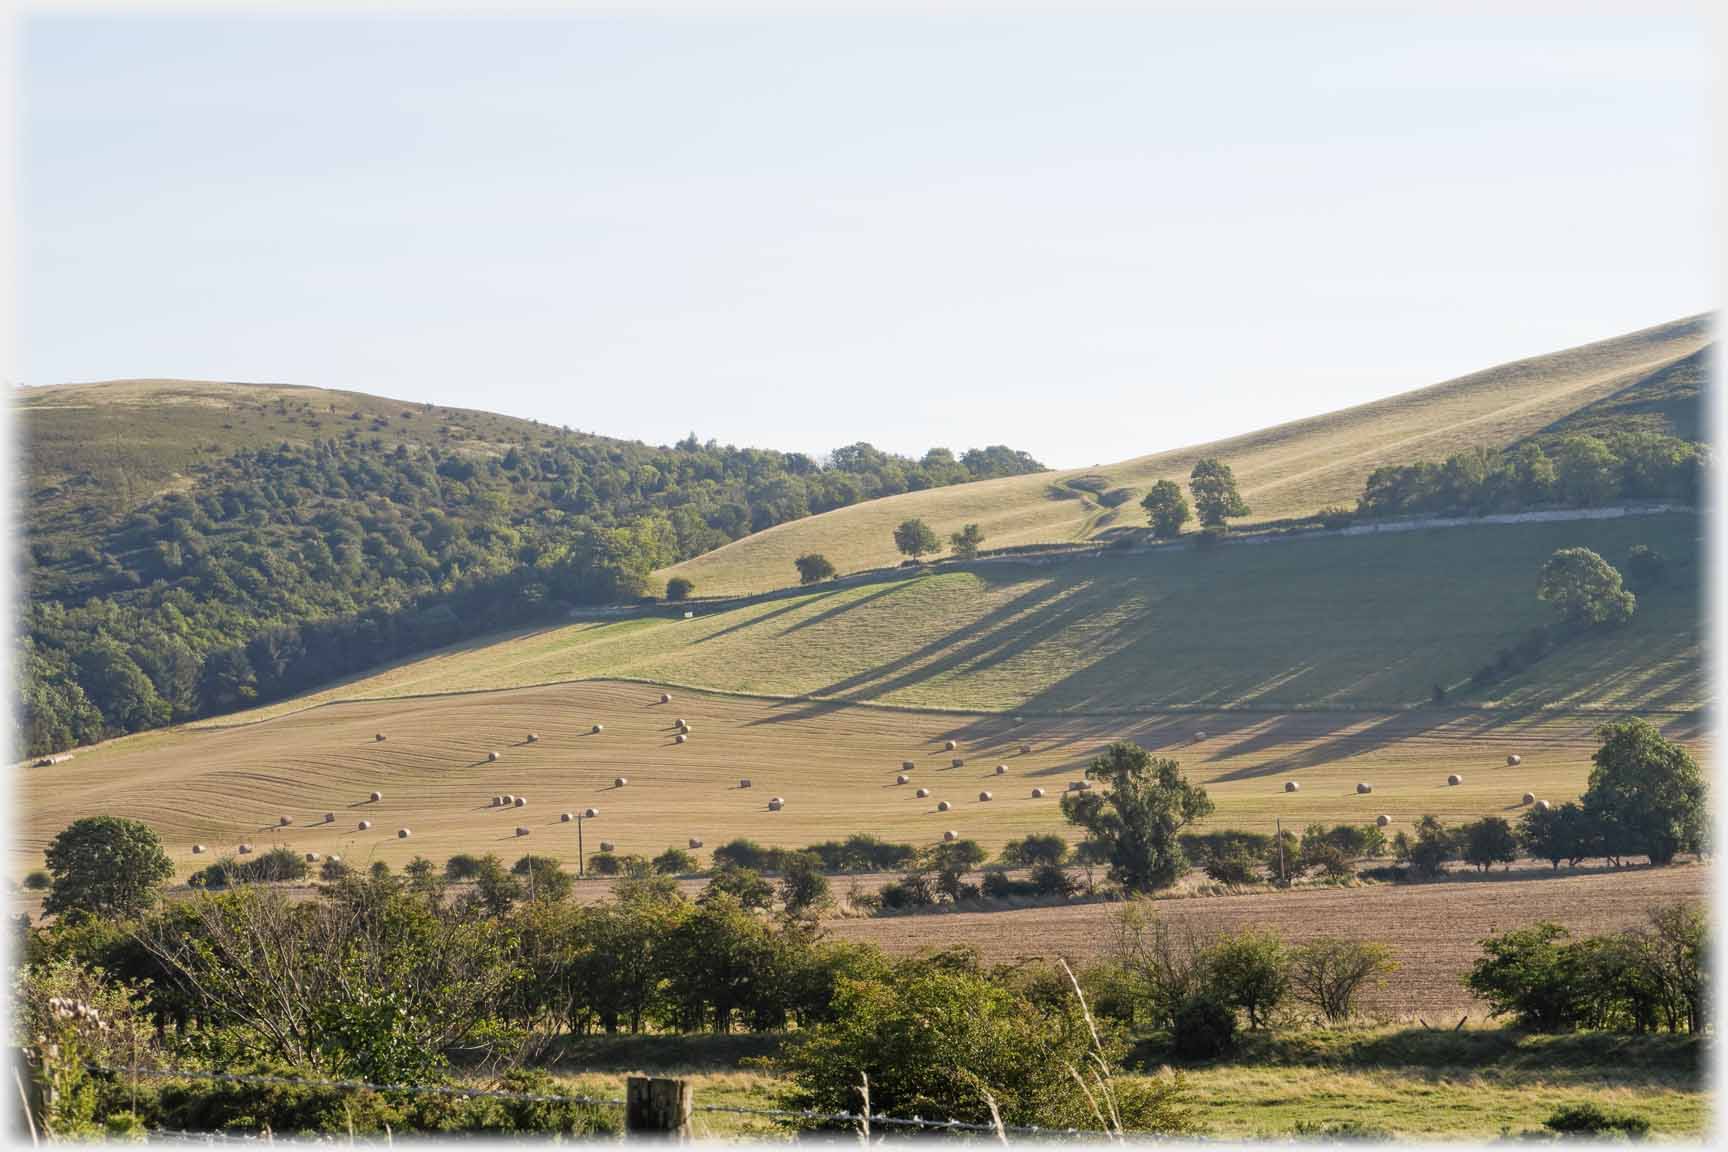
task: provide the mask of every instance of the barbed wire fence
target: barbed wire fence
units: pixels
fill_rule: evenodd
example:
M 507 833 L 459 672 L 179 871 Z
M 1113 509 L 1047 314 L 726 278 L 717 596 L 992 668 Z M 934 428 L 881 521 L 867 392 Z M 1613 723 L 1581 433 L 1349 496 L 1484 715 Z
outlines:
M 884 1138 L 890 1130 L 906 1134 L 966 1133 L 988 1135 L 1005 1142 L 1009 1135 L 1033 1139 L 1065 1139 L 1091 1142 L 1118 1141 L 1124 1136 L 1148 1137 L 1152 1135 L 1065 1127 L 1049 1127 L 884 1115 L 864 1110 L 831 1112 L 718 1104 L 691 1103 L 691 1112 L 755 1117 L 800 1125 L 824 1125 L 843 1131 L 850 1128 L 863 1138 Z M 290 1087 L 321 1090 L 452 1097 L 624 1109 L 629 1105 L 624 1099 L 568 1093 L 543 1093 L 508 1089 L 442 1084 L 386 1084 L 362 1080 L 317 1079 L 257 1073 L 229 1073 L 191 1069 L 122 1067 L 90 1063 L 89 1070 L 113 1076 L 163 1080 L 191 1080 L 244 1085 Z M 273 1143 L 328 1144 L 331 1137 L 213 1131 L 204 1132 L 146 1129 L 143 1133 L 147 1141 L 178 1144 Z

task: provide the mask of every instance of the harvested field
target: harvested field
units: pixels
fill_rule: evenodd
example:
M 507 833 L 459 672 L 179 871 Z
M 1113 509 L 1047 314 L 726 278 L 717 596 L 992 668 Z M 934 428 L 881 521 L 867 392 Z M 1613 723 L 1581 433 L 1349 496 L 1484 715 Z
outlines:
M 1364 1000 L 1369 1011 L 1391 1018 L 1425 1018 L 1430 1024 L 1452 1026 L 1465 1012 L 1480 1017 L 1484 1009 L 1461 985 L 1485 936 L 1549 919 L 1583 935 L 1643 925 L 1651 907 L 1665 902 L 1707 898 L 1711 875 L 1705 866 L 1683 865 L 1664 869 L 1638 868 L 1601 873 L 1533 878 L 1459 878 L 1431 884 L 1373 886 L 1153 901 L 1158 916 L 1181 931 L 1191 931 L 1199 938 L 1245 928 L 1274 928 L 1290 943 L 1331 935 L 1380 942 L 1393 948 L 1401 968 Z M 1032 957 L 1090 960 L 1108 952 L 1116 935 L 1120 904 L 1086 904 L 990 913 L 924 914 L 834 922 L 831 930 L 840 938 L 870 942 L 894 954 L 959 945 L 975 946 L 988 961 L 1007 962 Z
M 1177 759 L 1218 803 L 1212 824 L 1270 832 L 1275 818 L 1296 829 L 1312 821 L 1365 821 L 1384 811 L 1397 831 L 1429 812 L 1451 822 L 1493 812 L 1515 817 L 1523 791 L 1559 802 L 1580 792 L 1599 716 L 1423 711 L 1400 713 L 1199 713 L 1048 717 L 905 711 L 860 705 L 810 704 L 681 691 L 676 712 L 658 703 L 659 686 L 590 682 L 543 688 L 329 705 L 253 725 L 143 735 L 88 749 L 66 765 L 19 769 L 23 818 L 10 863 L 16 877 L 37 866 L 51 837 L 77 817 L 110 812 L 144 820 L 159 831 L 182 875 L 192 870 L 194 842 L 220 857 L 240 841 L 340 854 L 351 863 L 519 850 L 513 827 L 526 812 L 536 851 L 575 862 L 577 833 L 557 815 L 595 805 L 602 814 L 584 830 L 589 852 L 605 837 L 625 853 L 653 854 L 695 836 L 712 847 L 739 836 L 791 847 L 861 831 L 918 844 L 934 843 L 950 827 L 991 849 L 1027 832 L 1067 831 L 1057 805 L 1062 786 L 1108 741 L 1127 737 Z M 1696 748 L 1696 719 L 1685 715 L 1657 719 Z M 928 799 L 893 782 L 909 758 Z M 493 808 L 491 798 L 507 792 L 534 798 L 527 810 Z M 678 746 L 672 721 L 681 715 L 702 735 Z M 942 746 L 955 738 L 973 759 L 957 770 Z M 1376 785 L 1372 797 L 1356 797 L 1353 785 L 1366 778 Z M 784 812 L 767 811 L 772 796 L 786 797 Z M 1444 784 L 1453 770 L 1467 777 L 1459 788 Z M 374 821 L 370 834 L 355 831 L 361 816 Z M 395 828 L 412 827 L 413 840 L 397 841 Z M 1512 750 L 1524 759 L 1514 770 L 1503 763 Z M 990 804 L 975 799 L 984 786 L 997 794 Z M 938 819 L 935 805 L 944 799 L 955 808 Z M 1285 793 L 1286 779 L 1300 779 L 1301 792 Z

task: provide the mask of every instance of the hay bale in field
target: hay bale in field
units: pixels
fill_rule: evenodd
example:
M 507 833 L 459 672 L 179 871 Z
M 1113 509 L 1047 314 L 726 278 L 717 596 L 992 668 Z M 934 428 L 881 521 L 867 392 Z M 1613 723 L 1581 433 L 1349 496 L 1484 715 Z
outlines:
M 616 846 L 614 842 L 607 840 L 602 840 L 599 845 L 600 851 L 609 853 L 614 851 Z
M 596 723 L 591 726 L 591 734 L 599 734 L 603 732 L 604 728 L 602 724 Z
M 896 785 L 904 785 L 910 782 L 910 777 L 903 773 L 896 775 Z
M 206 850 L 206 846 L 202 844 L 194 844 L 191 848 L 192 855 L 202 855 Z
M 674 727 L 681 730 L 686 730 L 688 726 L 687 722 L 682 718 L 677 718 L 674 722 Z
M 378 802 L 382 800 L 383 794 L 379 791 L 372 791 L 369 795 L 370 802 Z
M 692 837 L 687 840 L 688 848 L 692 850 L 696 850 L 700 849 L 705 845 L 701 838 Z
M 386 734 L 380 732 L 375 734 L 375 742 L 383 742 L 387 739 Z
M 284 814 L 278 817 L 278 826 L 289 826 L 292 822 L 292 817 Z
M 487 763 L 496 762 L 500 759 L 500 754 L 495 751 L 489 751 L 486 756 Z
M 334 863 L 339 863 L 342 861 L 342 857 L 337 854 L 332 854 L 329 858 L 330 861 Z
M 911 760 L 903 760 L 901 766 L 902 770 L 909 772 L 915 770 L 915 762 Z
M 951 804 L 946 800 L 938 802 L 937 809 L 940 812 L 948 812 L 951 808 Z
M 358 822 L 357 829 L 360 831 L 366 831 L 372 828 L 372 822 L 368 820 L 362 820 Z
M 405 827 L 397 829 L 397 835 L 399 839 L 408 839 L 411 835 L 411 829 Z
M 1463 784 L 1463 777 L 1458 774 L 1450 774 L 1447 779 L 1448 786 L 1457 786 Z
M 998 764 L 994 770 L 994 774 L 999 776 L 1007 774 L 1008 769 L 1006 764 Z
M 741 789 L 748 789 L 752 787 L 752 781 L 748 778 L 740 778 L 737 786 Z
M 237 854 L 250 854 L 253 850 L 251 844 L 242 843 L 237 846 Z
M 1041 787 L 1034 787 L 1031 791 L 1032 798 L 1043 798 L 1045 795 L 1045 790 Z
M 315 851 L 309 851 L 304 854 L 304 858 L 306 862 L 311 863 L 317 862 L 320 858 L 320 854 Z
M 1510 767 L 1515 767 L 1521 765 L 1521 756 L 1516 754 L 1509 754 L 1506 758 L 1506 765 Z
M 671 703 L 671 696 L 667 693 L 662 693 L 659 698 L 659 703 L 663 705 Z
M 1533 793 L 1526 792 L 1521 796 L 1520 805 L 1527 806 L 1534 804 L 1536 799 Z
M 584 818 L 596 818 L 600 813 L 599 809 L 595 807 L 590 807 L 585 809 L 583 814 Z
M 965 762 L 963 758 L 955 758 L 951 760 L 951 767 L 957 769 L 963 767 Z
M 675 743 L 682 744 L 687 741 L 687 736 L 683 733 L 679 733 L 675 738 Z
M 1551 808 L 1550 802 L 1546 800 L 1539 800 L 1535 802 L 1535 806 L 1540 810 L 1545 811 L 1549 811 Z
M 945 830 L 943 837 L 944 841 L 951 842 L 958 840 L 958 835 L 957 831 L 951 829 L 949 830 Z
M 503 799 L 502 795 L 494 795 L 491 799 L 489 806 L 495 808 L 503 805 Z
M 917 798 L 928 798 L 930 794 L 930 790 L 927 788 L 918 788 L 915 794 Z
M 516 797 L 512 794 L 506 794 L 502 797 L 503 805 L 507 807 L 514 804 Z
M 1376 817 L 1376 826 L 1380 828 L 1384 828 L 1390 825 L 1392 819 L 1386 814 L 1382 814 Z
M 530 829 L 526 826 L 516 826 L 514 833 L 516 837 L 524 837 L 530 835 Z
M 1207 739 L 1207 734 L 1203 731 L 1197 731 L 1193 733 L 1192 738 L 1193 742 L 1201 742 Z
M 525 807 L 526 803 L 525 797 L 521 796 L 517 796 L 514 801 L 513 806 L 516 808 L 520 808 Z
M 1299 791 L 1300 785 L 1298 781 L 1287 781 L 1284 785 L 1284 791 L 1288 793 L 1293 793 Z
M 1370 794 L 1372 791 L 1372 785 L 1366 782 L 1361 782 L 1356 785 L 1356 793 L 1360 795 Z
M 1020 754 L 1024 755 L 1028 755 L 1032 753 L 1032 746 L 1026 743 L 1020 744 Z
M 526 735 L 526 742 L 530 744 L 538 743 L 539 738 L 539 734 L 531 732 Z
M 559 818 L 561 823 L 567 823 L 572 822 L 574 818 L 571 812 L 566 811 L 561 813 Z
M 1016 715 L 1013 717 L 1013 721 L 1016 725 L 1024 722 L 1024 717 L 1021 715 Z
M 978 798 L 980 802 L 990 802 L 993 798 L 993 794 L 989 791 L 980 791 Z
M 770 798 L 767 806 L 770 811 L 778 812 L 782 809 L 784 802 L 782 798 L 778 797 Z
M 945 742 L 944 750 L 949 751 L 953 751 L 957 749 L 957 741 L 950 739 Z
M 335 812 L 326 812 L 323 816 L 323 822 L 328 824 L 335 822 L 336 816 Z
M 614 784 L 614 788 L 622 788 L 628 784 L 628 779 L 623 776 L 615 777 Z

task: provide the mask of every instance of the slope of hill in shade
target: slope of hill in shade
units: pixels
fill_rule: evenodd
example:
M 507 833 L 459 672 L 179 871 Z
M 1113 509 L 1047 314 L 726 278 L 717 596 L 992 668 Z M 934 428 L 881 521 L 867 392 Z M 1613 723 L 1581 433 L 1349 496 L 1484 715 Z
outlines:
M 1051 565 L 993 562 L 803 593 L 685 619 L 659 616 L 538 629 L 448 649 L 318 693 L 212 723 L 257 718 L 323 701 L 518 687 L 593 677 L 624 677 L 735 692 L 970 710 L 1034 710 L 1044 713 L 1233 708 L 1275 709 L 1406 708 L 1427 703 L 1436 684 L 1447 687 L 1452 702 L 1480 706 L 1691 710 L 1707 697 L 1701 665 L 1701 518 L 1687 512 L 1604 520 L 1469 526 L 1399 534 L 1320 538 L 1090 557 Z M 1574 640 L 1518 675 L 1481 690 L 1470 687 L 1471 674 L 1553 615 L 1535 596 L 1537 571 L 1556 548 L 1585 545 L 1617 564 L 1638 543 L 1653 547 L 1670 561 L 1665 585 L 1643 593 L 1631 625 Z
M 762 532 L 657 573 L 693 579 L 702 595 L 746 594 L 796 583 L 793 559 L 809 551 L 826 555 L 843 573 L 897 562 L 892 527 L 908 517 L 923 517 L 942 538 L 967 523 L 979 523 L 990 547 L 1073 541 L 1144 523 L 1138 501 L 1158 479 L 1184 480 L 1196 459 L 1214 455 L 1230 463 L 1253 513 L 1245 523 L 1308 514 L 1330 505 L 1354 506 L 1368 472 L 1381 465 L 1441 459 L 1464 448 L 1504 446 L 1557 425 L 1572 414 L 1617 397 L 1626 403 L 1668 404 L 1661 396 L 1703 366 L 1710 335 L 1708 316 L 1701 315 L 1562 352 L 1523 360 L 1361 406 L 1211 443 L 1093 468 L 1008 478 L 955 488 L 911 493 L 845 508 Z

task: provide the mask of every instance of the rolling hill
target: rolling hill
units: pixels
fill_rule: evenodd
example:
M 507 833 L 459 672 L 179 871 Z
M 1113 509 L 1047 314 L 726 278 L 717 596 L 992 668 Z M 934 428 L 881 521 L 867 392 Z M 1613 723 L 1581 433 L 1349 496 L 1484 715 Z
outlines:
M 1091 468 L 1014 477 L 940 490 L 915 492 L 853 506 L 761 532 L 663 570 L 655 575 L 688 577 L 702 595 L 745 595 L 795 583 L 794 558 L 807 552 L 822 553 L 843 573 L 896 563 L 891 529 L 906 517 L 924 518 L 942 539 L 966 523 L 979 523 L 990 547 L 1080 541 L 1144 523 L 1137 501 L 1157 479 L 1184 481 L 1196 460 L 1213 455 L 1230 463 L 1252 512 L 1245 524 L 1312 513 L 1330 505 L 1354 506 L 1367 476 L 1376 466 L 1439 459 L 1467 447 L 1502 447 L 1560 426 L 1572 415 L 1588 411 L 1593 420 L 1638 414 L 1641 419 L 1667 418 L 1677 434 L 1698 429 L 1697 392 L 1711 335 L 1706 314 L 1572 349 L 1508 364 L 1371 403 L 1212 443 Z

